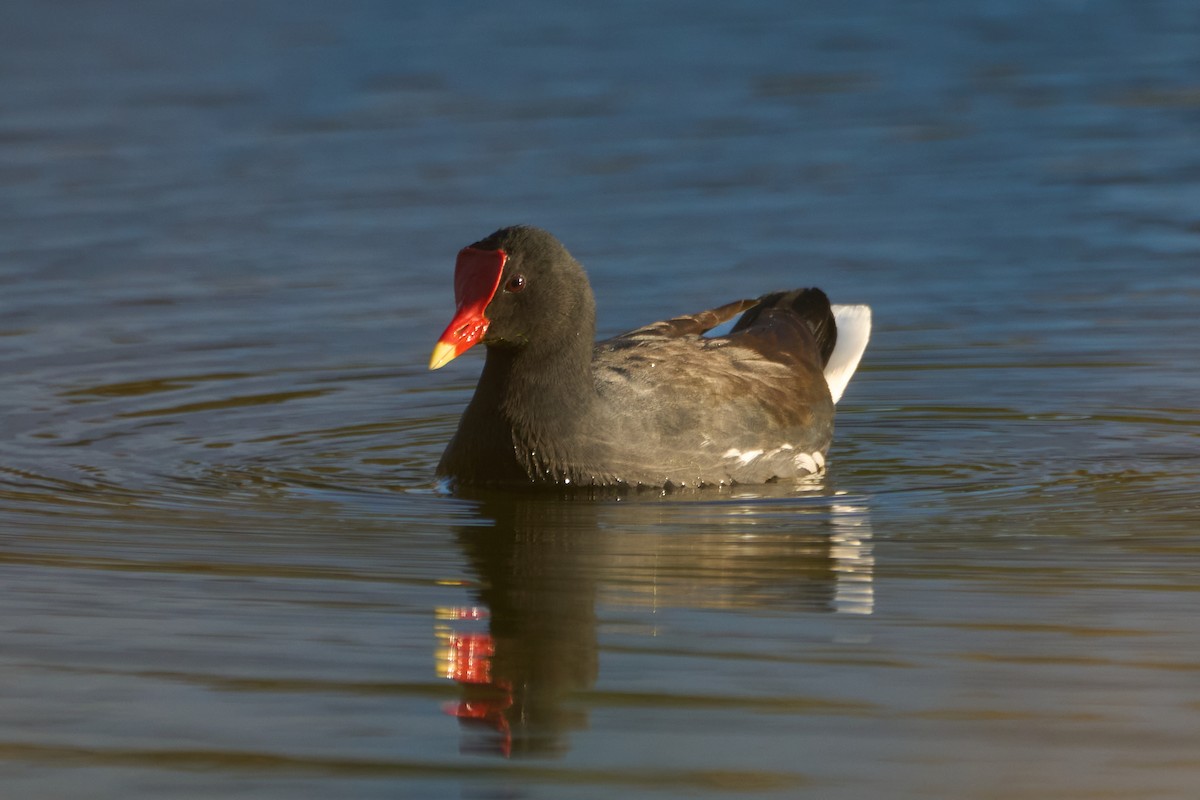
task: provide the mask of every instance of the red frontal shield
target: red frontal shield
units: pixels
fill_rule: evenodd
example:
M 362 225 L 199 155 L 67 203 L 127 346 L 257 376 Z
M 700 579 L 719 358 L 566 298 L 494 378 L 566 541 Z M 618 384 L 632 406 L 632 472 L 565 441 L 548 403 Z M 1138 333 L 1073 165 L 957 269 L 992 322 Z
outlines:
M 455 316 L 442 334 L 431 356 L 430 369 L 437 369 L 460 355 L 479 341 L 487 330 L 489 322 L 484 313 L 497 291 L 507 256 L 503 250 L 484 250 L 468 247 L 460 251 L 456 262 L 454 286 L 457 310 Z

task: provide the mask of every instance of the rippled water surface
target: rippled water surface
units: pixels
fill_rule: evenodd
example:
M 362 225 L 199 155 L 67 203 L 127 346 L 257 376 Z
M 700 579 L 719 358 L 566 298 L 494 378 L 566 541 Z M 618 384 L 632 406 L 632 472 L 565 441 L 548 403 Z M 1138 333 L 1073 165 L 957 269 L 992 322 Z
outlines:
M 4 798 L 647 797 L 1195 798 L 1200 789 L 1200 141 L 1200 13 L 1193 2 L 815 3 L 508 4 L 17 2 L 5 5 L 0 37 L 0 779 Z M 457 248 L 514 221 L 551 228 L 591 270 L 603 334 L 772 289 L 814 283 L 839 302 L 872 304 L 877 328 L 862 369 L 842 402 L 828 474 L 817 483 L 688 495 L 587 498 L 446 494 L 431 473 L 479 374 L 477 354 L 429 374 L 427 353 L 451 314 L 451 270 Z

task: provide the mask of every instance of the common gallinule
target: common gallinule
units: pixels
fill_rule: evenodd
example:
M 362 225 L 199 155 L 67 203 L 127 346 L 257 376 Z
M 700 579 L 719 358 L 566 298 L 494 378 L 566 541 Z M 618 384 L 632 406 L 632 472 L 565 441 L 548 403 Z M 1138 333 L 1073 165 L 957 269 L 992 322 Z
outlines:
M 474 395 L 436 470 L 439 475 L 470 485 L 696 486 L 764 482 L 822 472 L 833 432 L 834 406 L 857 366 L 869 338 L 872 315 L 868 306 L 831 306 L 824 292 L 815 288 L 778 292 L 663 321 L 596 343 L 594 297 L 583 268 L 554 236 L 532 226 L 505 227 L 459 252 L 454 282 L 457 313 L 434 348 L 429 368 L 438 369 L 480 341 L 487 346 L 486 361 Z M 704 335 L 740 313 L 741 317 L 726 336 Z

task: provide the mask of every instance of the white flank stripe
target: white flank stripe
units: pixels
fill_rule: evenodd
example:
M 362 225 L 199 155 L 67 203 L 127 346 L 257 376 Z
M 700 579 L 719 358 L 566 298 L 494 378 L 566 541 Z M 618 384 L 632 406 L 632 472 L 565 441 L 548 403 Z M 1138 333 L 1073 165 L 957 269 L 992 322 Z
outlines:
M 802 453 L 794 457 L 794 462 L 797 468 L 803 469 L 807 470 L 810 474 L 814 474 L 818 471 L 817 464 L 811 455 Z

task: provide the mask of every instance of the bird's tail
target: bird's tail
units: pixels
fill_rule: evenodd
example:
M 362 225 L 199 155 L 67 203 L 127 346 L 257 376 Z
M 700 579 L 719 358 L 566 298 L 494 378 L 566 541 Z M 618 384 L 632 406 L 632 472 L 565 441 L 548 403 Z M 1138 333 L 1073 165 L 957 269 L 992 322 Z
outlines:
M 872 322 L 871 307 L 864 305 L 835 305 L 831 307 L 837 330 L 836 344 L 824 367 L 824 374 L 834 402 L 838 402 L 851 378 L 856 370 L 869 341 Z
M 815 288 L 808 288 L 782 292 L 770 293 L 759 298 L 757 304 L 743 315 L 732 329 L 731 334 L 752 327 L 764 312 L 786 310 L 803 321 L 817 341 L 823 366 L 828 362 L 834 350 L 838 336 L 837 327 L 828 298 L 822 290 Z
M 870 307 L 865 305 L 831 305 L 824 292 L 816 287 L 768 294 L 758 299 L 758 303 L 743 314 L 730 333 L 734 333 L 752 327 L 763 313 L 784 309 L 800 318 L 806 325 L 816 340 L 821 356 L 824 375 L 834 402 L 839 400 L 858 366 L 870 337 L 872 316 Z

